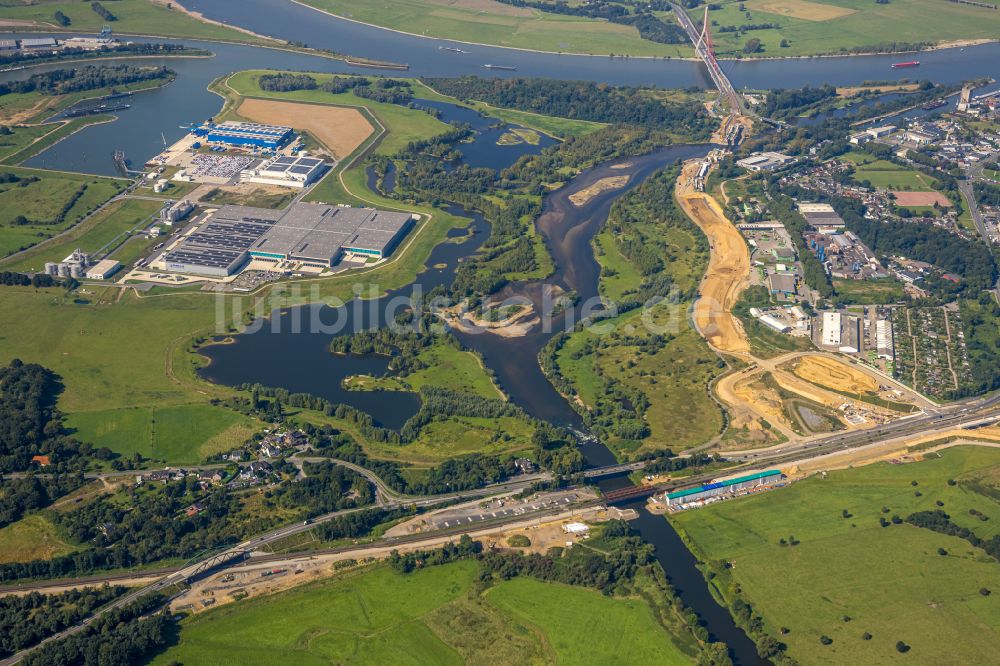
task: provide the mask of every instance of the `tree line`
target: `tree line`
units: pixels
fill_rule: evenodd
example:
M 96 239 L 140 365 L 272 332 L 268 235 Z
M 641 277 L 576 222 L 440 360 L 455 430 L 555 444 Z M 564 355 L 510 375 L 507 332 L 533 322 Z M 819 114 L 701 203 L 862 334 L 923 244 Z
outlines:
M 76 60 L 105 57 L 109 55 L 136 55 L 140 56 L 155 55 L 171 55 L 181 52 L 190 55 L 198 53 L 206 54 L 209 52 L 191 48 L 178 44 L 154 43 L 118 43 L 104 46 L 97 50 L 74 47 L 60 49 L 57 53 L 45 52 L 18 52 L 0 55 L 0 66 L 29 63 Z
M 175 617 L 165 610 L 156 613 L 167 601 L 166 597 L 154 592 L 122 608 L 112 609 L 85 626 L 82 630 L 58 640 L 46 644 L 31 653 L 21 662 L 27 666 L 128 666 L 144 662 L 153 655 L 166 648 L 175 638 L 177 627 Z
M 15 93 L 21 94 L 35 92 L 47 95 L 57 95 L 97 89 L 146 81 L 164 80 L 174 77 L 175 73 L 166 67 L 139 67 L 128 65 L 104 65 L 100 66 L 87 66 L 76 68 L 58 69 L 32 75 L 24 80 L 0 82 L 0 95 Z
M 96 609 L 121 595 L 128 588 L 104 585 L 100 587 L 89 587 L 48 595 L 32 592 L 22 596 L 10 595 L 0 597 L 0 659 L 37 644 L 42 640 L 72 626 L 92 613 Z
M 980 538 L 971 530 L 956 524 L 951 520 L 951 516 L 941 509 L 916 512 L 908 516 L 904 521 L 915 526 L 951 536 L 957 537 L 965 540 L 972 545 L 983 550 L 992 558 L 1000 563 L 1000 535 L 995 535 L 987 539 Z

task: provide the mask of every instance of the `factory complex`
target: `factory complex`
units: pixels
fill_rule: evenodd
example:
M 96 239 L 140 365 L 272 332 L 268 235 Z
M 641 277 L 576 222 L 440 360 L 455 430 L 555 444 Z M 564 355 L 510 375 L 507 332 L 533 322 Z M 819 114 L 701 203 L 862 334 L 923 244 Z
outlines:
M 332 268 L 345 257 L 361 257 L 367 259 L 381 259 L 388 255 L 419 218 L 408 213 L 386 212 L 368 208 L 358 208 L 299 202 L 282 211 L 242 206 L 228 205 L 205 214 L 179 242 L 150 264 L 153 268 L 207 277 L 226 278 L 240 271 L 251 259 L 289 269 L 306 267 L 316 269 Z

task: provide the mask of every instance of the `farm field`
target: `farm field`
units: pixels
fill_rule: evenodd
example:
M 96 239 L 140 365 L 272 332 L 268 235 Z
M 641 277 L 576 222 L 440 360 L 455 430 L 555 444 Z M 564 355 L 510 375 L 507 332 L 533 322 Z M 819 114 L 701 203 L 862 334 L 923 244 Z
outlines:
M 22 248 L 31 246 L 72 226 L 122 189 L 122 182 L 116 179 L 12 167 L 0 167 L 0 174 L 6 174 L 17 182 L 0 183 L 0 257 L 6 256 Z
M 911 0 L 881 4 L 855 0 L 749 0 L 742 3 L 738 0 L 724 0 L 720 9 L 709 12 L 709 18 L 719 24 L 712 31 L 719 56 L 741 54 L 746 40 L 757 37 L 764 47 L 759 55 L 765 57 L 782 57 L 849 52 L 891 43 L 939 43 L 960 40 L 995 39 L 1000 29 L 1000 14 L 987 8 L 925 0 Z M 741 36 L 736 32 L 721 32 L 720 27 L 771 24 L 779 27 L 749 31 Z M 704 7 L 698 7 L 688 12 L 695 18 L 703 16 Z M 787 40 L 787 47 L 780 46 L 783 39 Z M 745 5 L 745 12 L 738 8 Z
M 683 664 L 689 662 L 654 619 L 650 608 L 640 599 L 608 598 L 593 590 L 520 578 L 499 583 L 482 594 L 473 588 L 477 566 L 473 561 L 463 561 L 400 575 L 381 565 L 330 580 L 200 613 L 182 622 L 179 643 L 152 661 L 158 665 L 181 661 L 186 665 L 226 663 L 271 664 L 290 659 L 303 664 L 340 663 L 447 664 L 476 663 L 540 663 L 599 664 L 615 658 L 627 663 Z
M 942 509 L 953 521 L 987 540 L 999 532 L 1000 504 L 997 499 L 1000 450 L 968 446 L 946 450 L 923 462 L 897 465 L 882 463 L 815 476 L 772 492 L 675 514 L 671 519 L 702 562 L 710 562 L 717 590 L 731 603 L 738 584 L 743 598 L 763 617 L 769 633 L 788 645 L 788 655 L 801 663 L 888 663 L 903 659 L 929 663 L 972 663 L 1000 639 L 1000 609 L 995 594 L 984 596 L 979 589 L 1000 590 L 997 562 L 965 541 L 905 523 L 893 524 L 893 515 L 904 519 L 915 511 Z M 895 649 L 898 640 L 912 647 L 904 658 Z M 981 511 L 988 521 L 970 514 L 970 510 Z M 829 645 L 821 644 L 821 635 L 833 639 Z
M 248 120 L 268 124 L 283 124 L 308 132 L 334 153 L 338 159 L 343 159 L 353 153 L 374 132 L 374 128 L 357 109 L 258 99 L 245 99 L 239 106 L 237 113 Z
M 93 444 L 117 447 L 123 453 L 131 453 L 150 442 L 133 439 L 146 432 L 141 416 L 154 409 L 171 415 L 172 409 L 202 401 L 197 411 L 188 413 L 210 425 L 231 417 L 229 410 L 206 403 L 212 393 L 226 395 L 230 390 L 206 385 L 199 394 L 186 383 L 171 381 L 166 368 L 192 382 L 193 358 L 178 358 L 174 368 L 168 360 L 176 342 L 200 330 L 212 328 L 213 299 L 188 294 L 141 298 L 128 294 L 116 302 L 117 288 L 72 298 L 61 289 L 38 289 L 10 287 L 0 290 L 0 309 L 20 326 L 0 329 L 0 364 L 15 358 L 42 364 L 56 372 L 65 388 L 57 403 L 69 422 L 88 436 L 94 435 Z M 188 425 L 180 412 L 163 423 L 159 436 L 168 453 L 190 461 L 218 432 L 197 428 L 197 421 Z M 84 413 L 77 422 L 76 414 Z
M 688 46 L 661 44 L 640 38 L 637 28 L 595 19 L 550 13 L 526 7 L 517 7 L 490 0 L 380 0 L 362 3 L 345 0 L 306 0 L 306 4 L 321 10 L 352 19 L 414 34 L 462 41 L 543 51 L 597 54 L 626 54 L 638 56 L 686 56 L 692 51 Z
M 169 3 L 150 0 L 116 0 L 107 7 L 117 18 L 113 26 L 116 33 L 194 38 L 198 39 L 266 43 L 263 40 L 225 26 L 213 25 L 196 19 L 175 8 L 168 8 Z M 92 10 L 89 3 L 65 1 L 24 3 L 7 1 L 0 4 L 0 19 L 11 19 L 19 21 L 30 21 L 46 32 L 61 31 L 98 33 L 106 21 Z M 62 11 L 72 22 L 67 28 L 60 28 L 53 19 L 54 11 Z

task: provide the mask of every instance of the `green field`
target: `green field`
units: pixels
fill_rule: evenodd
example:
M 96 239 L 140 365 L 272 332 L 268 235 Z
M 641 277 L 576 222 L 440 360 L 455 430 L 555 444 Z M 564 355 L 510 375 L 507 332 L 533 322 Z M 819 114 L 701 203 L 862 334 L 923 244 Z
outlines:
M 273 664 L 384 663 L 388 664 L 535 663 L 602 664 L 612 662 L 636 664 L 681 664 L 690 662 L 671 642 L 669 636 L 655 621 L 649 607 L 643 600 L 608 598 L 593 590 L 520 578 L 502 582 L 482 593 L 475 589 L 476 563 L 464 561 L 402 575 L 380 566 L 274 595 L 241 602 L 197 615 L 182 622 L 179 644 L 156 658 L 153 664 Z
M 244 443 L 258 430 L 261 424 L 236 412 L 200 404 L 165 407 L 139 407 L 94 411 L 75 412 L 66 419 L 66 426 L 74 431 L 75 436 L 82 441 L 97 442 L 127 457 L 137 453 L 147 458 L 178 464 L 194 464 L 212 455 L 232 449 Z
M 458 0 L 451 2 L 436 0 L 374 0 L 361 3 L 350 0 L 306 0 L 306 4 L 331 13 L 369 23 L 414 34 L 471 42 L 545 51 L 596 54 L 626 54 L 638 56 L 687 56 L 691 51 L 688 45 L 659 44 L 642 38 L 634 27 L 615 24 L 600 20 L 549 13 L 527 8 L 518 8 L 487 0 Z
M 887 160 L 877 159 L 864 152 L 852 151 L 837 158 L 855 165 L 854 180 L 859 183 L 869 181 L 870 185 L 880 189 L 928 191 L 933 189 L 937 181 L 933 178 L 915 170 L 906 168 Z
M 710 563 L 717 589 L 731 602 L 737 584 L 743 598 L 763 616 L 769 633 L 789 645 L 788 655 L 801 663 L 975 663 L 1000 641 L 1000 579 L 997 562 L 965 541 L 906 524 L 891 524 L 891 516 L 905 518 L 914 511 L 942 509 L 956 522 L 986 539 L 1000 533 L 1000 450 L 963 446 L 945 451 L 939 457 L 918 463 L 898 465 L 883 463 L 818 476 L 763 494 L 679 513 L 671 517 L 701 561 Z M 904 656 L 895 650 L 896 641 L 903 641 L 913 649 Z M 968 511 L 979 510 L 990 519 L 983 522 Z M 801 543 L 791 546 L 778 543 L 793 538 Z M 834 641 L 825 647 L 819 639 L 825 635 Z M 978 591 L 984 587 L 994 593 L 985 597 Z M 890 524 L 881 528 L 880 517 Z M 868 631 L 872 640 L 861 638 Z M 790 631 L 780 636 L 782 626 Z
M 834 278 L 832 282 L 837 295 L 835 300 L 857 304 L 888 304 L 902 300 L 905 296 L 902 283 L 892 278 L 884 278 L 876 280 L 855 280 Z
M 264 43 L 266 41 L 227 27 L 208 24 L 184 14 L 180 11 L 148 0 L 112 0 L 106 6 L 118 19 L 111 24 L 116 33 L 172 37 L 187 37 L 208 40 Z M 92 10 L 89 3 L 45 0 L 28 3 L 17 0 L 1 0 L 0 5 L 0 18 L 34 22 L 45 32 L 61 31 L 97 33 L 107 22 Z M 56 11 L 61 11 L 72 21 L 70 26 L 61 29 L 55 22 L 53 16 Z
M 0 162 L 4 162 L 12 155 L 20 151 L 43 136 L 58 129 L 58 125 L 29 125 L 10 127 L 10 134 L 0 135 Z
M 77 547 L 65 540 L 54 525 L 41 514 L 34 514 L 25 517 L 0 529 L 0 564 L 12 562 L 23 562 L 38 559 L 48 559 L 76 551 Z
M 22 248 L 29 247 L 71 227 L 121 190 L 123 181 L 103 177 L 0 166 L 0 174 L 10 173 L 22 178 L 21 182 L 0 184 L 0 257 L 6 256 Z M 69 210 L 63 210 L 69 204 Z
M 58 239 L 43 243 L 6 262 L 0 263 L 0 268 L 7 270 L 30 271 L 42 271 L 46 262 L 54 261 L 58 262 L 78 248 L 92 254 L 103 248 L 110 249 L 125 238 L 124 234 L 139 226 L 143 226 L 149 218 L 160 210 L 162 204 L 153 201 L 138 199 L 124 199 L 112 203 Z
M 866 0 L 723 0 L 721 9 L 708 12 L 713 25 L 713 39 L 719 56 L 741 55 L 746 41 L 752 38 L 760 39 L 765 49 L 757 55 L 764 57 L 783 57 L 818 54 L 838 53 L 845 49 L 869 47 L 897 42 L 913 43 L 976 39 L 996 39 L 1000 31 L 1000 12 L 985 8 L 931 0 L 904 0 L 880 4 Z M 778 23 L 779 29 L 752 30 L 741 35 L 737 32 L 721 32 L 720 27 Z M 702 17 L 704 8 L 700 6 L 689 12 L 697 23 Z M 788 40 L 788 47 L 780 47 L 782 38 Z M 745 12 L 738 8 L 745 5 Z

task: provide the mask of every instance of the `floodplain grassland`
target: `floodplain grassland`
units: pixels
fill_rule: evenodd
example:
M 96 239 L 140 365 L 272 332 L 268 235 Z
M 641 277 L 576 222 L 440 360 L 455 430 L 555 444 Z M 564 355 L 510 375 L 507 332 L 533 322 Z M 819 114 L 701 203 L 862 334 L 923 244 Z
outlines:
M 89 288 L 88 293 L 69 296 L 61 288 L 45 289 L 6 287 L 0 291 L 0 311 L 19 325 L 0 328 L 0 362 L 6 363 L 15 358 L 38 363 L 56 372 L 65 388 L 57 404 L 71 426 L 79 429 L 78 435 L 98 446 L 106 444 L 123 455 L 158 453 L 169 462 L 200 460 L 200 453 L 223 429 L 215 424 L 231 421 L 231 412 L 208 404 L 208 398 L 230 395 L 233 391 L 197 380 L 193 370 L 202 364 L 200 358 L 183 353 L 185 341 L 200 331 L 211 332 L 214 320 L 214 301 L 201 294 L 173 294 L 167 297 L 138 297 L 130 291 L 120 297 L 118 288 Z M 197 427 L 199 421 L 211 425 L 205 431 Z M 163 422 L 154 423 L 159 413 Z M 147 433 L 157 433 L 151 441 Z
M 125 181 L 97 176 L 0 166 L 0 174 L 12 174 L 18 181 L 0 184 L 0 257 L 7 256 L 23 248 L 30 247 L 71 227 L 123 189 Z
M 721 371 L 718 358 L 692 327 L 686 312 L 707 263 L 708 246 L 703 236 L 673 203 L 671 188 L 676 171 L 669 169 L 655 175 L 616 204 L 606 225 L 594 239 L 595 256 L 602 269 L 599 284 L 601 295 L 618 304 L 641 293 L 653 273 L 669 278 L 672 290 L 665 303 L 637 308 L 569 335 L 555 354 L 555 364 L 574 395 L 570 398 L 597 425 L 609 428 L 602 439 L 622 458 L 649 449 L 671 448 L 678 451 L 708 441 L 722 429 L 722 412 L 707 390 L 710 383 Z M 649 404 L 640 418 L 649 434 L 638 439 L 627 435 L 632 428 L 619 427 L 632 418 L 629 411 L 614 406 L 633 401 L 607 397 L 609 387 L 617 386 L 634 395 L 641 394 Z M 662 261 L 662 266 L 653 270 L 645 262 L 651 260 L 635 247 L 655 243 L 656 262 Z
M 661 44 L 640 38 L 637 28 L 611 23 L 605 20 L 556 14 L 525 7 L 517 7 L 489 0 L 378 0 L 360 3 L 349 0 L 304 0 L 304 4 L 347 18 L 413 34 L 481 44 L 487 44 L 541 51 L 605 55 L 662 56 L 683 57 L 693 52 L 689 45 Z M 469 57 L 465 54 L 455 53 L 456 58 Z
M 788 655 L 801 663 L 889 663 L 898 660 L 916 660 L 922 663 L 974 663 L 1000 641 L 1000 581 L 996 561 L 964 540 L 892 520 L 895 515 L 903 520 L 913 512 L 939 509 L 986 541 L 1000 532 L 1000 449 L 970 446 L 948 449 L 921 462 L 895 465 L 884 462 L 813 477 L 766 493 L 678 513 L 669 518 L 713 576 L 712 585 L 731 605 L 737 593 L 763 617 L 768 633 L 788 645 Z M 905 657 L 896 651 L 897 640 L 912 647 Z M 819 641 L 822 635 L 833 639 L 828 646 Z M 969 512 L 982 512 L 985 520 Z
M 179 643 L 154 659 L 155 666 L 179 661 L 189 665 L 222 663 L 265 664 L 291 661 L 304 664 L 347 663 L 440 664 L 485 663 L 542 663 L 599 664 L 614 661 L 641 664 L 681 664 L 690 662 L 655 621 L 650 607 L 642 599 L 606 597 L 595 590 L 522 578 L 499 582 L 482 593 L 476 587 L 476 562 L 462 561 L 401 575 L 381 564 L 279 593 L 231 604 L 195 615 L 182 622 Z
M 67 233 L 49 242 L 44 242 L 5 262 L 0 262 L 0 269 L 29 272 L 42 271 L 46 262 L 58 262 L 78 248 L 92 255 L 106 246 L 109 250 L 116 240 L 121 240 L 123 235 L 135 228 L 158 212 L 162 206 L 160 202 L 128 198 L 112 202 Z
M 725 0 L 711 5 L 722 7 L 709 12 L 709 19 L 718 23 L 713 26 L 713 39 L 719 56 L 768 57 L 785 57 L 873 50 L 880 45 L 895 43 L 943 43 L 962 40 L 995 39 L 1000 32 L 1000 12 L 981 7 L 934 0 L 910 0 L 881 4 L 863 0 Z M 759 54 L 743 55 L 744 44 L 751 38 L 761 39 L 763 49 Z M 722 27 L 774 24 L 779 28 L 723 32 Z M 703 15 L 704 7 L 700 6 L 688 11 L 696 23 Z M 787 47 L 781 47 L 782 39 L 787 40 Z
M 186 14 L 176 7 L 168 7 L 169 3 L 150 0 L 115 0 L 104 6 L 118 19 L 111 24 L 116 33 L 170 37 L 185 37 L 205 40 L 232 41 L 254 43 L 274 43 L 228 27 L 207 23 Z M 74 2 L 66 0 L 25 3 L 18 0 L 3 0 L 0 4 L 0 19 L 29 21 L 45 32 L 67 31 L 72 32 L 97 33 L 108 22 L 92 10 L 90 2 Z M 72 21 L 68 27 L 60 27 L 54 20 L 55 11 L 60 11 Z M 14 26 L 15 29 L 25 30 L 23 26 Z

